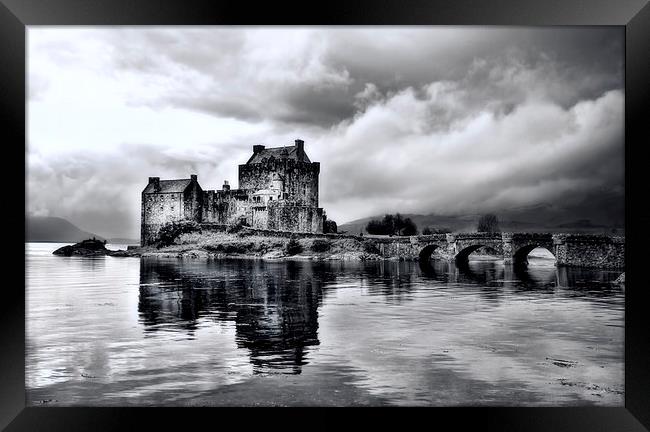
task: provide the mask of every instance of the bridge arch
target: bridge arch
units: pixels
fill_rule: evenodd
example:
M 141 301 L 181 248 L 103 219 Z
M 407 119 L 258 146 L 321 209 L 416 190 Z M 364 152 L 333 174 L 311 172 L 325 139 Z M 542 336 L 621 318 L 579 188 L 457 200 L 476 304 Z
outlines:
M 430 244 L 428 245 L 427 245 L 420 251 L 419 256 L 419 261 L 422 262 L 428 262 L 431 258 L 432 255 L 434 251 L 440 247 L 439 245 L 435 244 Z
M 455 258 L 456 262 L 463 263 L 468 261 L 470 254 L 483 247 L 487 247 L 496 251 L 491 245 L 487 244 L 475 244 L 466 247 L 462 249 L 456 254 Z
M 516 265 L 524 265 L 528 264 L 528 256 L 534 249 L 538 248 L 542 248 L 546 250 L 552 254 L 557 261 L 557 258 L 553 250 L 546 245 L 535 243 L 531 244 L 525 245 L 520 247 L 514 251 L 513 256 L 512 262 Z

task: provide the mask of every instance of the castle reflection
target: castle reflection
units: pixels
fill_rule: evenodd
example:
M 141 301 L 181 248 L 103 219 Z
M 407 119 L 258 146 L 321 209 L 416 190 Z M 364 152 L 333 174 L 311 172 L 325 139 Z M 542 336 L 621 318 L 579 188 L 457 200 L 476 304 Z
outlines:
M 476 295 L 495 307 L 512 295 L 538 295 L 546 293 L 562 296 L 581 296 L 584 300 L 607 295 L 617 288 L 610 285 L 616 273 L 545 266 L 506 266 L 498 262 L 483 261 L 457 264 L 439 260 L 423 262 L 317 262 L 301 261 L 273 262 L 258 260 L 217 260 L 213 261 L 142 258 L 140 265 L 140 286 L 138 312 L 146 334 L 169 331 L 193 338 L 201 326 L 210 321 L 234 324 L 237 347 L 248 350 L 254 373 L 278 373 L 299 374 L 306 363 L 310 347 L 318 345 L 318 310 L 329 292 L 351 286 L 363 287 L 367 295 L 383 297 L 387 303 L 402 303 L 414 300 L 416 291 L 434 286 L 441 290 L 453 290 L 455 295 Z M 582 283 L 586 285 L 584 291 L 576 292 Z
M 201 319 L 235 322 L 236 338 L 238 347 L 248 349 L 255 373 L 265 372 L 300 373 L 307 347 L 318 345 L 318 308 L 322 301 L 323 286 L 334 278 L 333 273 L 324 271 L 315 275 L 310 262 L 270 263 L 250 260 L 205 261 L 182 262 L 143 258 L 141 262 L 139 303 L 138 310 L 146 331 L 182 330 L 193 336 Z

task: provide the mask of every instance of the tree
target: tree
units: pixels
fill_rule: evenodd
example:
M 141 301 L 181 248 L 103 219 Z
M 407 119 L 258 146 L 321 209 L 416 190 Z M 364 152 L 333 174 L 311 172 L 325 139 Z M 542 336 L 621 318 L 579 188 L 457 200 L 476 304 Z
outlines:
M 409 218 L 400 219 L 396 220 L 396 229 L 397 235 L 405 236 L 409 236 L 416 235 L 418 233 L 416 224 Z
M 366 231 L 370 234 L 387 235 L 409 236 L 417 234 L 417 227 L 413 221 L 409 218 L 404 218 L 398 213 L 394 215 L 386 214 L 382 220 L 373 220 L 369 221 L 366 227 Z
M 386 235 L 391 234 L 390 227 L 385 224 L 385 220 L 388 216 L 387 214 L 383 221 L 377 220 L 373 220 L 369 221 L 366 227 L 366 231 L 370 234 L 381 235 Z
M 496 215 L 489 213 L 481 216 L 478 222 L 477 231 L 480 232 L 495 233 L 500 232 L 498 219 Z

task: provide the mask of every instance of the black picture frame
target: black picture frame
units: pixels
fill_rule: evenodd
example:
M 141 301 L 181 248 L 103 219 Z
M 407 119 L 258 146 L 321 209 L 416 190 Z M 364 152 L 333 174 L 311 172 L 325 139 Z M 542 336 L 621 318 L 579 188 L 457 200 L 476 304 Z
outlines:
M 12 234 L 11 244 L 25 244 L 18 227 L 25 227 L 16 205 L 25 199 L 25 190 L 14 183 L 25 177 L 26 93 L 25 41 L 26 25 L 219 25 L 230 24 L 265 25 L 571 25 L 613 25 L 625 27 L 626 41 L 625 125 L 626 245 L 625 408 L 506 408 L 334 409 L 332 414 L 312 409 L 262 409 L 257 413 L 245 413 L 242 409 L 156 408 L 64 408 L 25 407 L 24 373 L 25 333 L 25 290 L 19 276 L 25 281 L 24 259 L 17 247 L 12 246 L 5 262 L 6 274 L 18 280 L 4 283 L 0 361 L 0 427 L 10 430 L 111 430 L 191 427 L 191 423 L 202 422 L 213 427 L 225 427 L 225 420 L 235 420 L 245 428 L 277 426 L 311 427 L 344 426 L 343 415 L 358 417 L 366 426 L 408 427 L 418 421 L 428 428 L 449 421 L 454 429 L 478 426 L 496 430 L 590 430 L 642 431 L 650 429 L 650 338 L 649 289 L 643 284 L 644 250 L 650 239 L 650 214 L 644 202 L 648 195 L 647 181 L 644 174 L 649 161 L 647 116 L 650 96 L 650 7 L 647 0 L 608 1 L 604 0 L 497 0 L 487 1 L 397 0 L 335 1 L 299 4 L 268 2 L 253 5 L 245 2 L 197 0 L 175 1 L 151 0 L 0 0 L 0 99 L 3 149 L 9 152 L 10 163 L 4 165 L 14 171 L 6 183 L 5 234 Z

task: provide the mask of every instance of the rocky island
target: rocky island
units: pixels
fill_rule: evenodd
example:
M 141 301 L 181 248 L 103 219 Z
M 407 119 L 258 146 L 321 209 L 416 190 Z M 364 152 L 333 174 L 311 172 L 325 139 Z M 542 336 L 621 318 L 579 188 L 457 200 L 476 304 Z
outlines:
M 73 245 L 66 245 L 54 251 L 53 254 L 67 256 L 77 255 L 84 256 L 98 256 L 109 255 L 112 251 L 105 248 L 106 241 L 100 241 L 93 238 L 91 239 L 87 239 Z
M 140 256 L 140 253 L 136 250 L 120 250 L 114 251 L 106 248 L 106 241 L 101 241 L 94 238 L 90 239 L 87 239 L 73 245 L 67 245 L 58 249 L 53 252 L 54 255 L 69 256 Z

